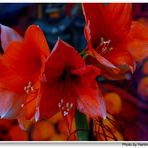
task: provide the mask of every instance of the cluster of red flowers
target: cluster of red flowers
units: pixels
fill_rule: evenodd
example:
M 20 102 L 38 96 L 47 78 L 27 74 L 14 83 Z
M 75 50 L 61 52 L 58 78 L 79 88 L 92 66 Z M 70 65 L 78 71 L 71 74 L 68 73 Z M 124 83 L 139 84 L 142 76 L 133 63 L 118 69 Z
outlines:
M 72 46 L 60 39 L 59 38 L 53 50 L 50 52 L 46 39 L 41 29 L 35 25 L 31 25 L 27 30 L 23 38 L 14 31 L 6 26 L 0 25 L 1 32 L 0 40 L 1 46 L 4 51 L 4 55 L 0 55 L 0 118 L 16 118 L 23 128 L 26 120 L 35 121 L 53 116 L 56 113 L 60 111 L 67 126 L 68 132 L 71 132 L 72 123 L 76 109 L 92 118 L 100 116 L 104 118 L 106 117 L 106 110 L 104 100 L 98 83 L 96 77 L 100 75 L 112 80 L 127 79 L 127 74 L 135 71 L 136 65 L 135 63 L 141 61 L 141 59 L 148 57 L 148 28 L 140 23 L 132 20 L 132 9 L 131 4 L 125 4 L 82 4 L 84 16 L 85 16 L 86 24 L 84 31 L 87 42 L 87 47 L 84 49 L 83 54 L 79 54 Z

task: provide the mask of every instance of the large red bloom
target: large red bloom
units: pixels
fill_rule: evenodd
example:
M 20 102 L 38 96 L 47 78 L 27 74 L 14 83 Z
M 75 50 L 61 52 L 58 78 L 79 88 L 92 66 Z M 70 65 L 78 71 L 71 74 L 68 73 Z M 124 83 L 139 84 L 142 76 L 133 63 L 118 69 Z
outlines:
M 120 79 L 125 78 L 125 74 L 130 71 L 133 72 L 135 69 L 135 60 L 139 61 L 140 60 L 148 56 L 148 51 L 147 53 L 148 45 L 148 28 L 139 23 L 132 21 L 132 8 L 131 4 L 122 3 L 122 4 L 118 3 L 103 5 L 105 4 L 94 4 L 90 3 L 88 4 L 83 4 L 83 11 L 85 18 L 86 22 L 85 31 L 85 36 L 87 40 L 88 44 L 86 52 L 89 56 L 86 60 L 88 63 L 92 63 L 100 67 L 101 67 L 103 75 L 110 79 Z
M 96 81 L 96 76 L 100 74 L 100 70 L 97 68 L 93 66 L 86 66 L 84 61 L 76 50 L 68 44 L 60 40 L 59 39 L 53 50 L 50 56 L 47 61 L 45 69 L 46 82 L 43 85 L 42 95 L 40 103 L 40 118 L 48 118 L 60 111 L 61 111 L 62 114 L 67 125 L 69 131 L 69 133 L 71 128 L 73 117 L 74 117 L 75 109 L 76 108 L 81 112 L 86 114 L 90 116 L 91 117 L 101 116 L 105 117 L 106 116 L 106 112 L 102 96 L 100 92 L 100 90 Z
M 17 41 L 18 38 L 17 38 L 12 30 L 8 33 L 6 28 L 2 27 L 1 28 L 1 45 L 5 52 L 3 53 L 5 54 L 0 57 L 0 70 L 1 68 L 0 77 L 0 114 L 1 118 L 17 118 L 24 117 L 21 119 L 31 119 L 34 115 L 35 114 L 38 101 L 39 97 L 40 87 L 40 81 L 42 80 L 44 71 L 46 58 L 47 58 L 49 54 L 49 50 L 48 45 L 42 31 L 41 30 L 38 26 L 34 25 L 31 25 L 27 30 L 25 34 L 24 39 L 22 39 L 19 37 L 19 41 Z M 13 34 L 15 36 L 12 38 Z

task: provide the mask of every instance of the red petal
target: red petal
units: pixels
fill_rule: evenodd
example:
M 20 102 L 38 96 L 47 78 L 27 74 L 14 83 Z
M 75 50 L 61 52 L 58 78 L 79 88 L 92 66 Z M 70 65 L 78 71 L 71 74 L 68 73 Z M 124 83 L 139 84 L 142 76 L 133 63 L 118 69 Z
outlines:
M 77 88 L 77 93 L 79 94 L 79 98 L 77 100 L 77 107 L 79 111 L 87 115 L 88 115 L 93 118 L 100 116 L 104 118 L 106 117 L 106 111 L 104 102 L 101 92 L 98 87 L 97 85 L 92 87 L 93 86 L 87 87 L 83 85 L 85 84 L 83 84 L 78 87 Z M 90 88 L 91 87 L 93 88 Z
M 12 92 L 11 92 L 1 89 L 0 92 L 0 117 L 3 118 L 15 118 L 15 119 L 20 116 L 22 109 L 21 105 L 24 103 L 25 99 L 24 99 L 25 97 L 24 96 L 20 96 Z
M 99 72 L 97 68 L 93 66 L 88 66 L 84 69 L 83 70 L 84 74 L 82 75 L 80 75 L 79 82 L 78 80 L 77 85 L 74 86 L 78 99 L 77 97 L 77 107 L 79 111 L 83 113 L 88 115 L 93 118 L 99 116 L 106 117 L 106 111 L 102 95 L 100 89 L 97 84 L 96 80 L 96 76 L 98 76 Z M 77 71 L 79 75 L 79 73 L 81 72 Z M 76 74 L 76 71 L 75 72 Z
M 40 81 L 39 81 L 35 84 L 34 85 L 34 92 L 29 94 L 29 95 L 26 96 L 25 101 L 23 105 L 23 114 L 22 116 L 26 119 L 28 120 L 34 118 L 35 116 L 35 114 L 37 111 L 38 104 L 40 100 Z
M 45 72 L 47 79 L 48 83 L 55 80 L 60 76 L 61 76 L 65 69 L 77 69 L 83 67 L 85 64 L 84 60 L 80 57 L 79 53 L 71 46 L 65 42 L 61 40 L 58 40 L 51 54 L 46 63 L 46 67 Z
M 42 68 L 43 63 L 42 62 L 48 56 L 49 52 L 48 46 L 45 38 L 41 30 L 36 26 L 30 26 L 26 32 L 25 37 L 23 42 L 11 42 L 7 49 L 3 57 L 3 62 L 11 69 L 17 73 L 19 73 L 20 76 L 24 76 L 32 75 L 36 74 L 36 72 L 39 74 Z
M 63 88 L 63 84 L 62 83 L 58 83 L 56 82 L 51 85 L 46 84 L 48 83 L 43 83 L 42 86 L 42 90 L 41 94 L 42 94 L 40 102 L 39 113 L 40 111 L 39 115 L 39 118 L 48 118 L 52 116 L 58 112 L 60 111 L 58 105 L 58 104 L 60 101 L 62 97 Z
M 9 91 L 17 92 L 17 93 L 19 92 L 20 93 L 24 92 L 24 87 L 26 84 L 25 80 L 22 80 L 21 77 L 17 76 L 19 75 L 17 74 L 13 71 L 8 68 L 3 64 L 1 60 L 0 61 L 0 65 L 1 69 L 0 76 L 0 88 L 4 88 L 8 90 Z
M 49 118 L 58 112 L 61 111 L 62 115 L 67 126 L 68 132 L 69 134 L 71 131 L 72 123 L 74 116 L 75 109 L 74 106 L 75 105 L 74 100 L 75 99 L 73 93 L 75 93 L 71 91 L 71 87 L 67 87 L 67 90 L 65 84 L 66 83 L 60 82 L 62 83 L 54 82 L 54 83 L 50 85 L 46 83 L 47 84 L 43 84 L 43 89 L 42 96 L 40 101 L 39 114 L 39 118 Z M 66 110 L 63 110 L 59 108 L 59 104 L 61 100 L 62 98 L 63 100 L 63 105 L 65 106 L 67 102 L 72 103 L 73 103 L 73 107 L 68 113 L 68 115 Z
M 62 113 L 65 124 L 66 122 L 67 129 L 68 135 L 69 133 L 69 136 L 72 131 L 72 124 L 74 119 L 75 111 L 75 104 L 72 109 L 69 111 L 68 115 L 64 116 L 64 110 Z
M 135 62 L 133 58 L 128 51 L 124 49 L 125 47 L 123 46 L 122 48 L 122 45 L 118 46 L 120 47 L 117 47 L 109 53 L 110 54 L 105 55 L 105 58 L 115 65 L 117 67 L 120 69 L 120 73 L 118 74 L 122 73 L 126 73 L 124 72 L 131 71 L 133 73 L 135 71 L 136 65 L 135 67 Z
M 32 83 L 35 83 L 40 77 L 44 69 L 46 59 L 49 54 L 48 44 L 47 43 L 42 31 L 41 31 L 39 27 L 38 27 L 34 25 L 30 26 L 26 32 L 24 40 L 21 42 L 11 42 L 8 47 L 4 55 L 2 56 L 1 61 L 2 66 L 1 66 L 3 70 L 0 74 L 0 78 L 2 78 L 1 83 L 2 85 L 2 82 L 6 89 L 12 89 L 13 91 L 19 89 L 18 91 L 23 89 L 24 86 L 30 81 L 32 81 Z
M 131 13 L 132 11 L 131 4 L 118 3 L 114 3 L 106 5 L 100 4 L 84 3 L 83 6 L 83 12 L 85 17 L 86 23 L 86 31 L 87 29 L 91 38 L 92 43 L 93 43 L 97 40 L 99 40 L 101 36 L 106 38 L 107 39 L 112 39 L 110 40 L 114 43 L 119 41 L 123 39 L 127 34 L 130 29 L 131 21 Z
M 110 39 L 113 39 L 112 42 L 124 39 L 128 32 L 129 32 L 131 24 L 132 18 L 132 4 L 128 3 L 112 3 L 108 5 L 106 6 L 108 7 L 104 6 L 106 11 L 104 14 L 105 18 L 103 19 L 107 22 L 104 23 L 108 25 L 106 25 L 107 30 L 105 30 L 105 32 L 107 31 L 107 34 L 110 34 L 105 36 L 109 37 L 107 36 L 109 36 Z
M 43 32 L 42 31 L 39 27 L 40 26 L 32 25 L 29 27 L 28 28 L 25 34 L 24 40 L 24 44 L 28 47 L 29 47 L 28 52 L 29 54 L 31 49 L 34 50 L 38 50 L 35 52 L 38 52 L 43 59 L 48 57 L 49 55 L 50 50 L 46 39 Z
M 16 32 L 12 29 L 6 26 L 0 24 L 0 41 L 2 49 L 5 51 L 8 46 L 10 42 L 15 41 L 21 41 L 22 39 L 22 37 Z
M 90 37 L 91 39 L 95 37 L 94 36 L 99 39 L 101 36 L 101 31 L 102 33 L 101 29 L 102 27 L 101 20 L 103 20 L 102 17 L 103 17 L 101 13 L 99 12 L 103 12 L 103 5 L 99 4 L 86 3 L 82 4 L 83 11 L 85 18 L 86 23 L 85 30 L 85 34 L 87 41 Z M 97 16 L 98 19 L 97 20 L 95 16 Z M 89 36 L 86 35 L 90 34 L 89 35 Z
M 41 58 L 39 54 L 34 50 L 27 48 L 26 48 L 25 44 L 24 47 L 21 43 L 15 42 L 11 42 L 8 47 L 6 52 L 5 53 L 2 58 L 2 62 L 10 69 L 13 71 L 14 71 L 21 77 L 26 77 L 31 75 L 35 76 L 37 71 L 37 76 L 40 73 L 42 64 L 41 62 Z M 28 51 L 26 50 L 30 50 L 30 52 Z
M 132 22 L 131 30 L 130 30 L 128 38 L 128 45 L 127 50 L 129 51 L 136 61 L 140 61 L 144 59 L 144 58 L 148 58 L 148 27 L 143 25 L 143 24 L 133 21 L 135 22 Z
M 99 67 L 103 68 L 101 67 L 106 68 L 112 69 L 111 70 L 115 73 L 119 73 L 119 71 L 120 71 L 118 67 L 117 67 L 112 63 L 108 60 L 99 54 L 93 49 L 90 50 L 90 49 L 87 51 L 85 52 L 89 54 L 88 55 L 92 56 L 90 58 L 92 57 L 97 60 L 93 60 L 94 63 L 91 64 L 98 65 L 102 65 Z M 86 58 L 86 61 L 89 60 L 89 56 L 87 60 Z
M 96 79 L 96 77 L 100 75 L 101 74 L 101 70 L 98 68 L 92 65 L 87 65 L 89 66 L 84 66 L 83 68 L 71 70 L 71 72 L 70 70 L 71 74 L 78 75 L 76 76 L 81 77 L 79 78 L 85 82 L 87 81 L 87 84 L 89 84 Z

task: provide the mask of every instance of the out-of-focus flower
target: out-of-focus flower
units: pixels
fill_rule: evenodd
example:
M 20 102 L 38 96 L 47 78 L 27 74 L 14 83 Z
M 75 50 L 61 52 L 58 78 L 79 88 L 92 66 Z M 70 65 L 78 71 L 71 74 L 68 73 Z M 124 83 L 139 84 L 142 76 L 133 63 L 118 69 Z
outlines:
M 9 134 L 11 141 L 27 141 L 28 139 L 28 133 L 24 131 L 17 125 L 13 126 L 9 132 Z
M 18 124 L 17 120 L 0 119 L 0 141 L 24 141 L 28 140 L 28 136 L 29 137 L 27 132 L 22 130 L 18 125 Z
M 32 132 L 31 137 L 33 141 L 46 141 L 50 139 L 55 134 L 55 130 L 54 126 L 51 122 L 47 122 L 46 120 L 44 121 L 39 121 L 36 123 L 35 124 L 32 130 Z
M 76 50 L 68 44 L 62 41 L 63 40 L 58 40 L 51 54 L 46 63 L 45 72 L 45 74 L 47 82 L 43 83 L 43 88 L 42 97 L 40 103 L 40 118 L 48 118 L 60 111 L 61 111 L 62 115 L 67 126 L 68 132 L 72 131 L 71 130 L 72 122 L 74 117 L 75 109 L 76 108 L 81 112 L 86 114 L 90 116 L 91 117 L 101 116 L 105 117 L 106 116 L 106 112 L 102 95 L 101 94 L 100 90 L 96 81 L 96 76 L 100 74 L 100 70 L 94 66 L 86 66 L 84 61 Z
M 47 120 L 49 120 L 49 122 L 50 122 L 54 124 L 55 124 L 59 122 L 60 122 L 60 121 L 62 118 L 62 116 L 60 112 L 59 112 L 53 116 Z
M 4 50 L 4 54 L 0 58 L 0 66 L 1 70 L 0 75 L 0 114 L 1 118 L 21 118 L 25 117 L 25 119 L 32 119 L 32 118 L 37 110 L 36 109 L 39 99 L 40 86 L 40 82 L 43 78 L 43 74 L 45 65 L 45 61 L 49 54 L 49 48 L 43 33 L 39 27 L 35 25 L 31 25 L 27 30 L 23 39 L 20 40 L 20 37 L 16 37 L 13 31 L 7 27 L 1 26 L 1 43 Z M 13 37 L 14 34 L 14 39 Z M 9 39 L 10 36 L 10 41 Z
M 105 102 L 107 110 L 110 114 L 119 114 L 121 110 L 122 104 L 121 98 L 118 94 L 113 92 L 108 92 L 110 93 L 106 93 L 104 97 L 105 98 Z
M 110 79 L 122 79 L 126 77 L 126 72 L 134 72 L 135 68 L 135 63 L 134 59 L 138 61 L 148 56 L 148 28 L 142 24 L 138 23 L 139 22 L 132 21 L 132 9 L 131 4 L 106 4 L 108 5 L 100 4 L 87 4 L 83 3 L 83 11 L 85 18 L 86 22 L 85 31 L 85 36 L 87 40 L 88 45 L 85 51 L 88 55 L 86 59 L 87 63 L 92 63 L 96 65 L 102 69 L 102 75 Z
M 148 77 L 144 77 L 146 78 L 143 78 L 140 82 L 138 86 L 138 92 L 141 97 L 143 100 L 148 101 Z
M 127 39 L 128 44 L 127 45 L 127 49 L 136 61 L 141 62 L 143 59 L 148 58 L 148 27 L 145 25 L 137 21 L 133 21 L 131 25 L 131 28 L 128 35 L 126 41 Z
M 58 130 L 62 133 L 67 134 L 67 131 L 65 123 L 62 119 L 58 122 Z
M 146 61 L 143 66 L 143 73 L 146 75 L 148 75 L 148 61 Z
M 6 141 L 11 140 L 11 139 L 8 133 L 12 126 L 12 121 L 10 120 L 0 119 L 0 141 Z
M 55 134 L 49 139 L 52 141 L 66 141 L 67 140 L 67 136 L 64 134 Z

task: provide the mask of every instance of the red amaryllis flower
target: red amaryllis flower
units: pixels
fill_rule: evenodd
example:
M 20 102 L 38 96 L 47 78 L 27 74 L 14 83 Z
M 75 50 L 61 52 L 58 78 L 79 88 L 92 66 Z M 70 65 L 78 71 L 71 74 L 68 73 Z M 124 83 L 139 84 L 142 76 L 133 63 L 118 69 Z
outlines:
M 60 40 L 59 39 L 46 63 L 45 70 L 46 81 L 43 85 L 42 97 L 40 103 L 40 118 L 48 118 L 60 111 L 61 111 L 63 117 L 67 125 L 69 133 L 71 131 L 71 127 L 73 118 L 74 117 L 75 109 L 76 108 L 81 112 L 90 116 L 91 117 L 101 116 L 105 117 L 106 116 L 106 112 L 102 96 L 100 92 L 100 90 L 96 81 L 96 76 L 100 74 L 100 70 L 92 65 L 86 66 L 84 61 L 76 50 L 68 44 Z
M 25 34 L 24 39 L 22 39 L 18 41 L 14 41 L 8 42 L 9 38 L 10 40 L 12 39 L 9 34 L 10 32 L 9 33 L 1 27 L 1 44 L 5 52 L 3 53 L 5 54 L 0 57 L 0 66 L 1 70 L 0 75 L 0 114 L 1 118 L 19 118 L 22 116 L 24 117 L 21 119 L 31 119 L 34 115 L 36 111 L 36 107 L 38 102 L 40 89 L 40 82 L 43 77 L 43 75 L 45 64 L 46 58 L 47 58 L 49 54 L 49 50 L 48 45 L 42 31 L 41 30 L 38 26 L 34 25 L 31 25 L 27 30 Z M 8 40 L 6 40 L 7 38 L 3 39 L 8 36 Z M 9 43 L 8 45 L 6 44 Z
M 148 56 L 147 47 L 148 49 L 148 36 L 145 34 L 148 34 L 148 29 L 141 24 L 136 22 L 132 22 L 132 4 L 122 4 L 118 3 L 103 5 L 105 4 L 89 4 L 83 4 L 83 11 L 85 18 L 86 22 L 85 31 L 85 36 L 87 40 L 88 44 L 86 52 L 89 56 L 86 59 L 88 63 L 92 63 L 100 67 L 101 67 L 103 75 L 110 79 L 120 79 L 125 78 L 127 72 L 133 72 L 135 69 L 135 62 L 133 57 L 137 60 Z

